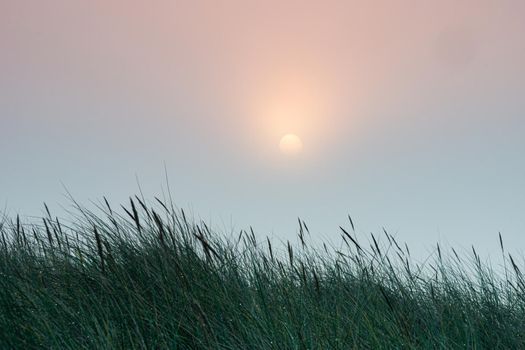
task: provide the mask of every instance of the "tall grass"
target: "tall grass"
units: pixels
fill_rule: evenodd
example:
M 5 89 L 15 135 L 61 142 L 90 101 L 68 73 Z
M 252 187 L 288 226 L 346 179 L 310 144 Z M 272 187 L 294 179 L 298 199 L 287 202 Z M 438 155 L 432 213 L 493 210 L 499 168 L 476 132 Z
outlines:
M 423 266 L 414 263 L 407 246 L 398 242 L 386 231 L 364 243 L 357 240 L 351 218 L 347 228 L 341 228 L 342 249 L 327 246 L 313 247 L 308 227 L 299 219 L 298 241 L 278 248 L 272 240 L 259 238 L 252 230 L 240 232 L 235 238 L 213 233 L 206 224 L 188 219 L 185 212 L 157 199 L 151 204 L 136 196 L 127 206 L 115 210 L 106 202 L 95 213 L 79 205 L 67 224 L 52 216 L 48 209 L 41 223 L 24 223 L 18 218 L 4 218 L 0 223 L 0 349 L 338 349 L 525 349 L 525 279 L 514 258 L 507 254 L 500 236 L 500 248 L 505 258 L 504 272 L 497 274 L 482 262 L 475 250 L 468 256 L 445 254 L 438 245 L 434 259 Z

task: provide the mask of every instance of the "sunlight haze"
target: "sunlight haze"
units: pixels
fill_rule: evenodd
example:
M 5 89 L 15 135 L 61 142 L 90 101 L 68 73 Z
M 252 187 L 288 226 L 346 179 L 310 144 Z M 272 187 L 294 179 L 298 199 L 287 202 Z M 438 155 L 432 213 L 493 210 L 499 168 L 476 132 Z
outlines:
M 498 232 L 519 252 L 525 244 L 525 39 L 525 1 L 496 1 L 240 1 L 1 0 L 0 6 L 0 204 L 9 214 L 41 215 L 44 201 L 59 214 L 70 204 L 64 195 L 66 187 L 80 202 L 99 202 L 103 195 L 118 203 L 138 192 L 137 179 L 147 199 L 166 192 L 165 166 L 174 202 L 226 233 L 253 226 L 257 233 L 285 240 L 296 236 L 298 216 L 308 223 L 314 236 L 339 240 L 339 225 L 348 226 L 347 213 L 355 220 L 359 236 L 381 231 L 383 227 L 424 256 L 438 241 L 468 249 L 474 243 L 484 255 L 496 251 Z

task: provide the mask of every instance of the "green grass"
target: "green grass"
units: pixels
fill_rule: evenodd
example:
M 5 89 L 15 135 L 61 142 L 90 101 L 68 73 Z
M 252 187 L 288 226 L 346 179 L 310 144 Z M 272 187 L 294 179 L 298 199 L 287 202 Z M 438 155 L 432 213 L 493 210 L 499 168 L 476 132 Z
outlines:
M 523 276 L 501 241 L 500 248 L 505 259 L 505 270 L 498 274 L 481 262 L 476 252 L 462 258 L 455 254 L 445 254 L 438 246 L 432 259 L 424 265 L 414 263 L 407 248 L 386 232 L 370 237 L 370 242 L 357 242 L 352 221 L 341 232 L 341 247 L 314 246 L 306 225 L 300 220 L 298 241 L 276 248 L 270 240 L 260 238 L 251 231 L 228 237 L 212 232 L 205 223 L 188 220 L 184 212 L 158 200 L 148 204 L 136 197 L 127 208 L 113 209 L 107 203 L 94 213 L 78 205 L 66 225 L 49 214 L 38 223 L 23 223 L 17 218 L 0 220 L 0 349 L 365 349 L 525 349 L 525 286 Z

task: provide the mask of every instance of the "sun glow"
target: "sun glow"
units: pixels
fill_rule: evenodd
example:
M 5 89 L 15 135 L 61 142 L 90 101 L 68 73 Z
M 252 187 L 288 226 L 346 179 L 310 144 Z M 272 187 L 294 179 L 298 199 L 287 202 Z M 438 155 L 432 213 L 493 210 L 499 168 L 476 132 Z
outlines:
M 324 148 L 327 144 L 324 140 L 328 139 L 336 124 L 334 119 L 337 113 L 338 89 L 337 80 L 325 66 L 321 66 L 307 54 L 297 55 L 283 59 L 274 64 L 260 62 L 239 73 L 239 79 L 243 84 L 238 85 L 231 99 L 231 103 L 239 109 L 239 115 L 251 130 L 249 142 L 255 146 L 260 154 L 271 159 L 278 155 L 298 155 L 303 149 L 302 140 L 308 140 L 308 158 L 312 159 L 322 153 Z M 279 148 L 275 147 L 277 143 Z
M 282 137 L 279 146 L 280 149 L 283 154 L 291 156 L 299 154 L 302 150 L 303 148 L 303 144 L 301 140 L 297 135 L 293 134 L 286 134 L 286 135 Z

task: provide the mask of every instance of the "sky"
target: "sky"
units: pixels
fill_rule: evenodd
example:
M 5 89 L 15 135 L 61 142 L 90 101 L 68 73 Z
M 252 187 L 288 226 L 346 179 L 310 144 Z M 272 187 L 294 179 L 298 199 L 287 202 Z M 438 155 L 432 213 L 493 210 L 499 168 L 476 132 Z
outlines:
M 258 234 L 284 240 L 295 237 L 298 217 L 304 219 L 315 237 L 338 241 L 340 225 L 348 227 L 347 213 L 353 217 L 359 236 L 385 229 L 423 254 L 439 242 L 468 250 L 473 243 L 483 255 L 496 252 L 498 231 L 510 247 L 520 252 L 525 245 L 525 48 L 525 2 L 520 0 L 480 1 L 352 1 L 232 0 L 228 1 L 0 0 L 0 205 L 11 215 L 41 215 L 44 201 L 59 214 L 69 207 L 65 187 L 81 203 L 99 202 L 104 196 L 119 204 L 141 188 L 146 197 L 161 196 L 166 190 L 165 169 L 175 203 L 225 233 L 253 226 Z M 303 145 L 300 154 L 283 154 L 278 147 L 282 136 L 291 133 L 299 137 Z

